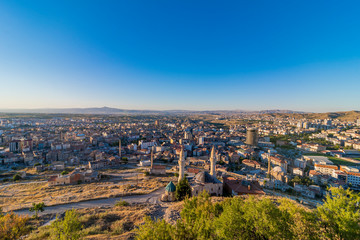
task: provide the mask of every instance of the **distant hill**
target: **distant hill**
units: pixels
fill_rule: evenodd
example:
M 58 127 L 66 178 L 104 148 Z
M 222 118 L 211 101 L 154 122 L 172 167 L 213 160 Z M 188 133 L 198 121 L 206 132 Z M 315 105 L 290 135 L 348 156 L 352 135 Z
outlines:
M 202 111 L 186 110 L 138 110 L 124 109 L 105 107 L 101 107 L 99 108 L 71 108 L 25 109 L 0 109 L 0 112 L 9 113 L 32 113 L 55 114 L 92 114 L 115 115 L 156 115 L 160 114 L 165 115 L 179 114 L 183 115 L 190 114 L 223 115 L 246 115 L 261 114 L 286 118 L 291 117 L 297 119 L 301 119 L 305 118 L 310 119 L 337 119 L 350 121 L 354 121 L 360 117 L 360 111 L 331 112 L 327 113 L 309 113 L 290 110 L 281 110 L 277 109 L 271 110 L 251 111 L 243 110 L 206 110 Z
M 338 119 L 344 121 L 355 121 L 355 120 L 360 118 L 360 111 L 345 111 L 341 112 L 337 112 L 317 113 L 277 113 L 267 114 L 273 116 L 288 118 L 286 117 L 292 117 L 296 119 L 304 119 L 302 118 L 309 119 Z
M 37 113 L 68 114 L 109 114 L 113 115 L 120 114 L 213 114 L 217 115 L 238 114 L 256 114 L 279 113 L 300 113 L 295 111 L 287 110 L 267 110 L 257 111 L 235 110 L 206 110 L 202 111 L 186 110 L 162 110 L 164 111 L 156 110 L 138 110 L 122 109 L 106 107 L 102 107 L 100 108 L 57 108 L 49 109 L 51 108 L 37 109 L 0 109 L 0 112 L 11 113 Z
M 115 114 L 158 114 L 162 112 L 160 111 L 144 110 L 130 110 L 114 108 L 104 107 L 100 107 L 102 108 L 60 108 L 46 109 L 48 108 L 40 109 L 12 109 L 0 110 L 1 112 L 12 113 L 41 113 L 62 114 Z

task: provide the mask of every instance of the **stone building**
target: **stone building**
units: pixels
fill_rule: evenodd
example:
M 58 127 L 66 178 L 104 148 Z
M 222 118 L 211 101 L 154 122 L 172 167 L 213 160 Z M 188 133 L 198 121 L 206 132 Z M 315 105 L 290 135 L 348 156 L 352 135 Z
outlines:
M 101 178 L 97 171 L 90 170 L 82 171 L 78 170 L 80 169 L 76 169 L 74 170 L 68 174 L 64 175 L 58 174 L 60 175 L 51 176 L 49 180 L 48 181 L 48 185 L 51 186 L 58 185 L 77 184 L 85 182 L 89 183 L 90 182 L 97 181 Z
M 166 166 L 162 165 L 154 165 L 154 147 L 152 147 L 151 156 L 150 165 L 151 163 L 149 173 L 152 175 L 165 175 L 166 173 Z
M 216 178 L 216 177 L 211 175 L 207 172 L 200 172 L 195 176 L 194 180 L 190 183 L 192 191 L 192 196 L 196 196 L 200 194 L 205 190 L 206 191 L 212 196 L 221 196 L 223 193 L 223 183 Z
M 175 195 L 176 187 L 171 180 L 168 185 L 167 185 L 165 189 L 165 193 L 161 196 L 161 201 L 167 202 L 171 202 L 176 200 Z
M 271 170 L 271 176 L 272 178 L 283 182 L 288 183 L 289 180 L 287 175 L 286 174 L 286 170 L 279 166 L 277 166 L 275 167 Z
M 197 173 L 194 178 L 190 183 L 192 191 L 192 196 L 196 196 L 198 195 L 205 190 L 212 196 L 221 196 L 223 193 L 223 183 L 216 178 L 216 162 L 214 145 L 211 152 L 210 161 L 210 175 L 207 171 Z

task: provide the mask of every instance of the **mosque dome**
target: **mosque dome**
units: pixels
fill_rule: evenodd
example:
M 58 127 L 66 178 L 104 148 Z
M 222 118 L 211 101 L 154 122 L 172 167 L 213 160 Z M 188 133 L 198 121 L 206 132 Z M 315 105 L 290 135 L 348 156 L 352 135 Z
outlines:
M 171 180 L 167 186 L 166 186 L 165 190 L 168 192 L 175 192 L 176 188 L 176 187 Z
M 272 172 L 281 173 L 285 173 L 285 171 L 282 167 L 278 166 L 274 167 L 272 170 Z
M 201 183 L 205 183 L 206 178 L 205 176 L 205 172 L 198 172 L 200 173 L 196 174 L 195 179 L 196 182 Z

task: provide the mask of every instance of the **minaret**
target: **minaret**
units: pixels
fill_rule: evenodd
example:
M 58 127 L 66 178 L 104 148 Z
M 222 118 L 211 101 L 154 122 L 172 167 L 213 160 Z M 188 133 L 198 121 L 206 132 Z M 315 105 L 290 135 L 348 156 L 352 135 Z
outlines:
M 121 139 L 119 139 L 119 157 L 121 160 Z
M 211 152 L 210 159 L 210 175 L 214 176 L 215 178 L 216 176 L 215 166 L 216 164 L 215 149 L 213 145 Z
M 271 156 L 269 152 L 268 155 L 268 176 L 271 180 Z
M 153 168 L 154 154 L 154 147 L 152 147 L 151 154 L 151 170 Z
M 178 163 L 179 163 L 179 176 L 178 181 L 180 182 L 183 178 L 184 180 L 184 173 L 185 163 L 184 154 L 183 147 L 181 147 L 180 155 Z

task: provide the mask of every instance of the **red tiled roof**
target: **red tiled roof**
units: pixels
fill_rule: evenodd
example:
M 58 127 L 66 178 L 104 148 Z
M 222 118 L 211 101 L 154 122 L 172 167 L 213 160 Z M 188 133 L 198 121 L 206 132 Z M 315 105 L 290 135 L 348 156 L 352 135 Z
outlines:
M 321 173 L 315 170 L 310 170 L 309 173 L 309 175 L 321 175 Z
M 250 190 L 249 187 L 246 185 L 242 184 L 242 180 L 243 181 L 245 180 L 234 179 L 236 178 L 230 178 L 224 177 L 223 180 L 224 184 L 226 185 L 239 195 L 248 194 L 265 194 L 265 193 L 261 188 L 258 182 L 254 181 L 247 181 L 250 186 Z
M 188 167 L 187 172 L 191 173 L 195 173 L 196 174 L 200 172 L 200 170 L 195 168 L 189 168 Z
M 54 181 L 59 177 L 55 176 L 51 176 L 48 181 L 51 182 L 49 181 Z
M 242 161 L 243 164 L 249 164 L 260 165 L 257 161 L 245 159 L 245 160 Z
M 334 165 L 328 165 L 316 164 L 313 166 L 317 167 L 328 168 L 338 170 L 338 167 Z
M 163 165 L 155 165 L 154 164 L 153 169 L 164 169 L 167 167 Z

